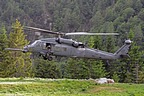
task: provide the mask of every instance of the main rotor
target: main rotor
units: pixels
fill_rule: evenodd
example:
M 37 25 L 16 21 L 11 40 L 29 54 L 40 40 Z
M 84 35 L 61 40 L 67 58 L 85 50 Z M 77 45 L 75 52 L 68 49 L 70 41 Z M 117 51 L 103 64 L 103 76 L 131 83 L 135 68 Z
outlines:
M 24 28 L 29 29 L 35 30 L 39 31 L 43 33 L 53 34 L 57 36 L 58 37 L 64 36 L 77 35 L 104 35 L 102 36 L 109 35 L 120 35 L 117 33 L 95 33 L 89 32 L 91 33 L 87 32 L 73 32 L 67 33 L 61 32 L 57 32 L 44 29 L 34 27 L 24 26 Z

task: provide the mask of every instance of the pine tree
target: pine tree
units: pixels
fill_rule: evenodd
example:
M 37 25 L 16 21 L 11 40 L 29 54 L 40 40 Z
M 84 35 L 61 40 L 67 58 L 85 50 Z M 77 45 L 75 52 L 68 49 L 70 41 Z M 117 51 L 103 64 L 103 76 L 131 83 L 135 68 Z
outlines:
M 65 76 L 67 78 L 78 79 L 82 79 L 89 78 L 89 73 L 88 66 L 87 68 L 85 61 L 84 63 L 83 59 L 79 59 L 75 58 L 72 59 L 71 57 L 70 60 L 69 58 L 66 66 L 66 70 L 64 71 L 66 71 Z
M 94 32 L 98 32 L 100 28 L 101 24 L 102 25 L 104 21 L 104 19 L 102 15 L 101 11 L 97 11 L 95 14 L 90 20 L 91 26 L 92 24 L 91 31 Z
M 67 63 L 68 63 L 66 66 L 66 72 L 65 77 L 68 78 L 79 79 L 83 79 L 94 78 L 94 79 L 103 77 L 107 75 L 107 74 L 103 65 L 103 62 L 100 60 L 94 61 L 96 60 L 81 59 L 72 59 L 70 58 Z
M 6 30 L 4 26 L 0 29 L 0 51 L 1 55 L 0 53 L 1 57 L 0 55 L 1 60 L 4 60 L 5 56 L 3 55 L 5 55 L 4 51 L 5 53 L 4 49 L 8 47 L 8 42 L 6 32 Z
M 141 81 L 140 80 L 139 77 L 140 79 L 139 73 L 143 72 L 142 68 L 140 67 L 143 67 L 143 60 L 142 56 L 144 53 L 143 49 L 142 51 L 141 48 L 137 43 L 136 41 L 133 41 L 131 48 L 129 52 L 130 58 L 125 59 L 122 61 L 126 62 L 125 69 L 126 73 L 125 75 L 124 82 L 130 82 L 128 83 L 133 82 L 137 83 Z M 134 39 L 135 35 L 132 29 L 131 29 L 129 33 L 129 38 L 132 40 L 136 40 Z
M 10 60 L 9 59 L 9 64 L 6 69 L 6 73 L 7 77 L 24 77 L 31 76 L 32 67 L 32 63 L 30 59 L 30 53 L 27 53 L 25 54 L 21 52 L 10 52 L 9 56 Z M 25 35 L 24 34 L 23 28 L 18 20 L 16 20 L 16 21 L 12 26 L 13 30 L 12 28 L 12 32 L 10 32 L 9 37 L 9 41 L 8 43 L 10 48 L 22 48 L 29 43 L 28 42 L 25 38 L 27 36 Z
M 135 24 L 134 29 L 134 33 L 135 31 L 134 35 L 134 39 L 136 43 L 140 45 L 142 42 L 141 42 L 143 38 L 143 35 L 142 30 L 140 24 L 136 26 Z
M 89 73 L 89 78 L 91 78 L 95 79 L 104 77 L 108 74 L 107 73 L 105 69 L 104 64 L 101 60 L 87 60 L 86 63 L 88 67 L 89 71 L 90 75 Z
M 9 58 L 8 60 L 8 57 L 9 56 L 8 53 L 10 52 L 3 50 L 8 47 L 8 39 L 6 34 L 6 30 L 4 26 L 2 28 L 1 26 L 0 33 L 0 77 L 5 77 L 5 70 L 7 67 Z
M 57 64 L 57 62 L 53 61 L 48 61 L 41 59 L 35 59 L 34 62 L 35 66 L 34 67 L 34 73 L 35 77 L 46 78 L 61 78 L 61 74 L 60 69 Z
M 118 83 L 119 81 L 119 77 L 117 73 L 115 71 L 112 76 L 112 79 L 114 79 L 114 81 Z

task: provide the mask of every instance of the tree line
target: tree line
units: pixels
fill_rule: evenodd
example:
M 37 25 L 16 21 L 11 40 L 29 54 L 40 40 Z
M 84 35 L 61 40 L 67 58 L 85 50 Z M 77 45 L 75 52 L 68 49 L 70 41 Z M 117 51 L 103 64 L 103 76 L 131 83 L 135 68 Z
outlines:
M 31 0 L 27 1 L 21 0 L 2 0 L 0 2 L 2 6 L 0 8 L 0 38 L 0 45 L 1 43 L 0 50 L 0 76 L 3 77 L 21 77 L 33 76 L 47 78 L 75 78 L 79 79 L 84 78 L 96 78 L 105 77 L 114 78 L 120 82 L 144 82 L 144 76 L 143 74 L 144 70 L 143 53 L 143 49 L 144 19 L 144 0 L 58 0 Z M 110 52 L 114 52 L 123 44 L 125 40 L 129 38 L 133 41 L 129 54 L 130 58 L 112 61 L 106 62 L 108 61 L 94 60 L 80 59 L 62 58 L 51 62 L 49 61 L 43 61 L 42 59 L 38 58 L 34 60 L 30 59 L 29 58 L 31 54 L 25 54 L 17 52 L 7 52 L 2 49 L 8 47 L 21 48 L 25 45 L 35 40 L 37 37 L 33 36 L 35 34 L 25 30 L 24 31 L 22 25 L 34 26 L 46 29 L 51 29 L 55 31 L 72 32 L 78 31 L 99 32 L 117 32 L 120 34 L 118 37 L 114 36 L 106 36 L 78 37 L 71 37 L 80 41 L 87 42 L 89 47 L 104 50 Z M 52 24 L 52 26 L 49 25 Z

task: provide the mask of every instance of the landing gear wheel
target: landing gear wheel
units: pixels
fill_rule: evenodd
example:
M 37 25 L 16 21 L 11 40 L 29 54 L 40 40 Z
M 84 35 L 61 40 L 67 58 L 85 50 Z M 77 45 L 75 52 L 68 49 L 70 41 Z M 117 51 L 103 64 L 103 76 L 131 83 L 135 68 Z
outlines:
M 54 59 L 51 57 L 46 58 L 50 61 L 52 61 Z
M 48 60 L 47 59 L 44 55 L 43 58 L 44 60 Z

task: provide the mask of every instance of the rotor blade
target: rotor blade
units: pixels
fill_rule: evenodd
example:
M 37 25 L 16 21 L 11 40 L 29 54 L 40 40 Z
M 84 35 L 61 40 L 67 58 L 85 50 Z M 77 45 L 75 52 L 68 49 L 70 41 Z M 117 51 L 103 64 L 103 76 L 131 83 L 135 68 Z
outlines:
M 120 35 L 117 33 L 93 33 L 81 32 L 73 32 L 71 33 L 67 33 L 64 35 Z
M 5 50 L 14 51 L 23 51 L 23 49 L 13 48 L 5 48 Z
M 64 33 L 56 32 L 54 32 L 52 31 L 39 28 L 33 27 L 24 26 L 25 28 L 30 29 L 37 30 L 45 33 L 54 34 L 60 35 L 64 35 Z

